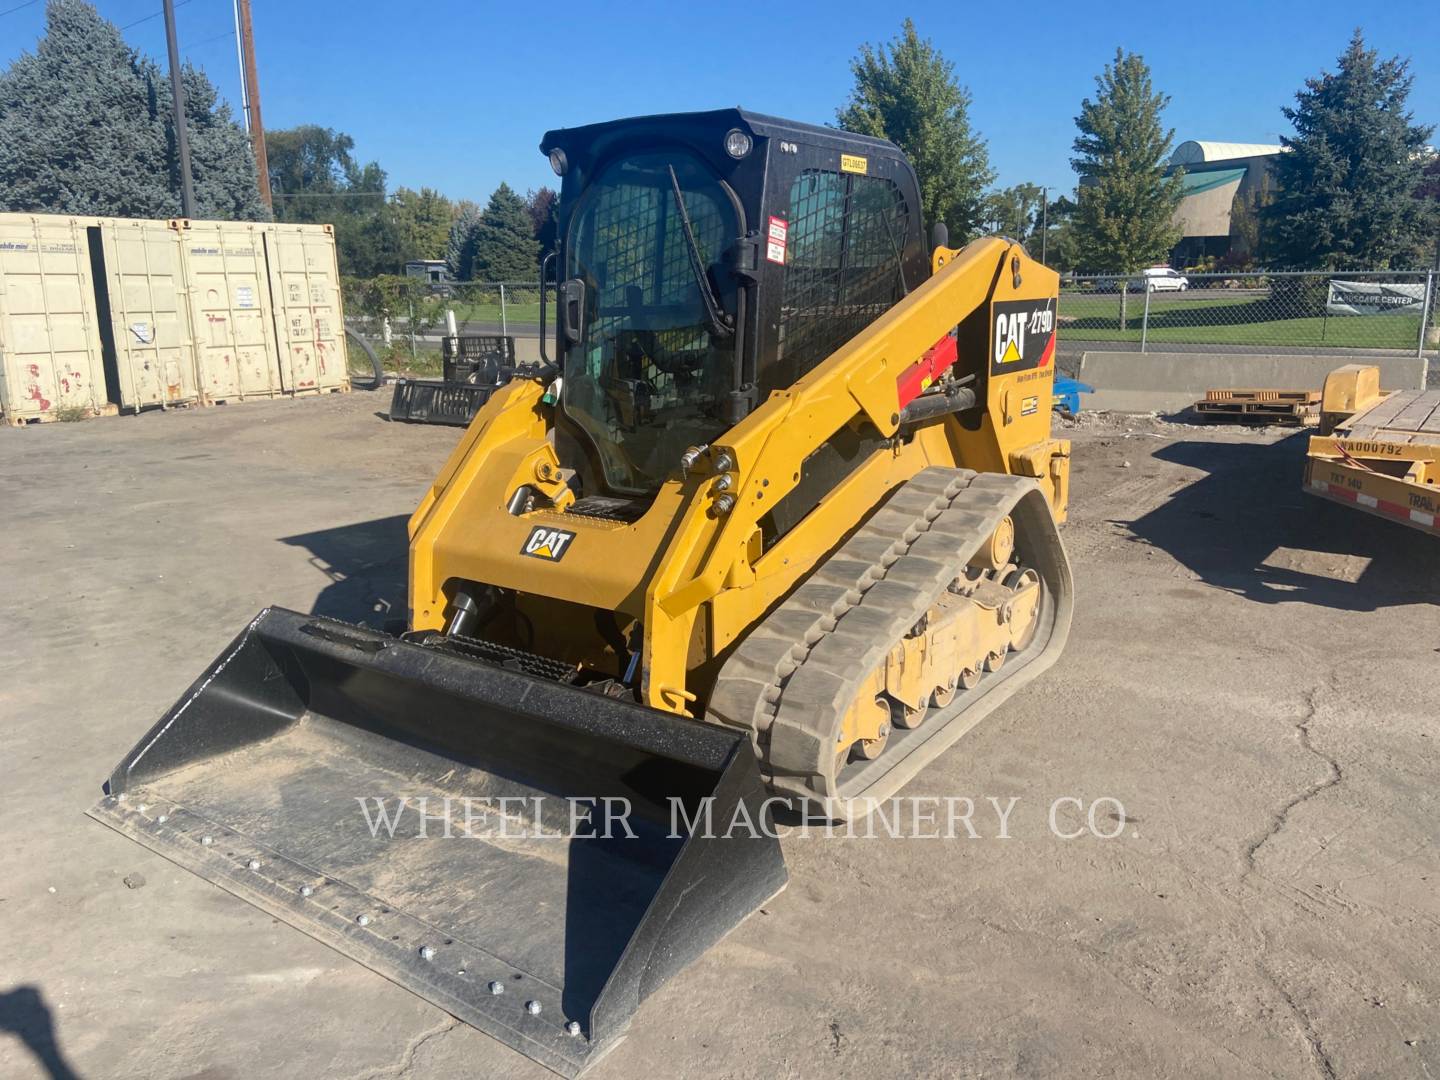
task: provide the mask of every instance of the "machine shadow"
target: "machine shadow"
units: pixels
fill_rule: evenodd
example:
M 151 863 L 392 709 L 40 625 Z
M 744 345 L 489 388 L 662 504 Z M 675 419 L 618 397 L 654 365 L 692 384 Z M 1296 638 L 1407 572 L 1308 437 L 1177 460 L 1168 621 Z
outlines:
M 1304 602 L 1343 610 L 1368 611 L 1440 598 L 1440 566 L 1433 537 L 1309 495 L 1302 490 L 1308 432 L 1301 432 L 1270 445 L 1180 441 L 1160 449 L 1154 457 L 1206 473 L 1178 492 L 1168 502 L 1128 524 L 1136 540 L 1163 549 L 1207 583 L 1261 603 Z M 1335 576 L 1292 565 L 1300 561 L 1312 567 L 1325 555 L 1334 556 Z M 1341 560 L 1369 560 L 1357 574 Z
M 404 621 L 407 613 L 408 580 L 408 549 L 407 516 L 399 515 L 282 538 L 280 542 L 308 550 L 311 562 L 332 580 L 318 595 L 311 609 L 314 614 L 380 629 L 393 620 Z
M 79 1080 L 79 1076 L 65 1058 L 57 1042 L 52 1014 L 39 989 L 29 985 L 23 985 L 0 993 L 0 1033 L 8 1033 L 19 1038 L 52 1080 Z

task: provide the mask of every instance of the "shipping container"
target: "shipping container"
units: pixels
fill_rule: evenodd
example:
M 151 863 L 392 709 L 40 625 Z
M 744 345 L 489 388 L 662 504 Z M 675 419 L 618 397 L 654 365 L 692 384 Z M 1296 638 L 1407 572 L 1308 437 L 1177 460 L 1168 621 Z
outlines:
M 206 404 L 283 394 L 264 238 L 268 225 L 244 222 L 182 221 L 177 223 L 187 286 L 188 312 L 193 333 L 196 378 L 201 398 Z
M 107 412 L 107 392 L 89 244 L 94 219 L 61 216 L 0 213 L 0 410 L 11 424 Z
M 279 369 L 283 387 L 289 394 L 350 389 L 340 284 L 333 229 L 330 225 L 274 224 L 265 233 L 271 297 L 275 307 L 275 329 L 279 347 Z
M 55 215 L 0 214 L 0 407 L 9 421 L 18 423 L 79 410 L 78 415 L 350 389 L 340 285 L 332 226 L 203 221 L 78 218 Z
M 198 400 L 194 342 L 179 241 L 178 222 L 132 219 L 105 219 L 101 229 L 105 273 L 99 299 L 102 309 L 108 306 L 117 373 L 118 404 L 124 411 L 192 403 Z

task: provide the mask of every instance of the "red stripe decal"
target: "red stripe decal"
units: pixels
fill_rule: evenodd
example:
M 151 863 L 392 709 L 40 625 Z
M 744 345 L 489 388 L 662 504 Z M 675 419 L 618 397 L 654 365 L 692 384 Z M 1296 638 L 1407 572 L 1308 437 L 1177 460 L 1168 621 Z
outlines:
M 916 362 L 904 370 L 897 378 L 897 390 L 898 404 L 902 408 L 919 396 L 939 375 L 954 364 L 958 357 L 956 339 L 948 334 L 943 337 Z

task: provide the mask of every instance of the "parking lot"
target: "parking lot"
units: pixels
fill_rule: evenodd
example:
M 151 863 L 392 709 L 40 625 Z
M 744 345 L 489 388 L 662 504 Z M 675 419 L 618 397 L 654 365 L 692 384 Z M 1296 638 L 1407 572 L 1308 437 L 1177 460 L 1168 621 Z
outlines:
M 1087 415 L 1075 424 L 1071 521 L 1062 529 L 1078 581 L 1077 619 L 1062 661 L 929 767 L 904 794 L 974 799 L 974 839 L 787 838 L 790 887 L 649 1000 L 594 1076 L 852 1077 L 1429 1075 L 1440 1069 L 1440 739 L 1435 692 L 1440 649 L 1440 551 L 1429 537 L 1304 496 L 1298 488 L 1305 435 Z M 547 1077 L 541 1068 L 388 981 L 83 816 L 111 768 L 249 618 L 268 603 L 376 624 L 405 613 L 405 520 L 459 434 L 455 429 L 388 424 L 381 395 L 361 393 L 0 430 L 0 487 L 7 542 L 0 554 L 0 700 L 6 720 L 0 817 L 0 1074 L 9 1077 Z M 1003 828 L 988 799 L 1013 804 Z

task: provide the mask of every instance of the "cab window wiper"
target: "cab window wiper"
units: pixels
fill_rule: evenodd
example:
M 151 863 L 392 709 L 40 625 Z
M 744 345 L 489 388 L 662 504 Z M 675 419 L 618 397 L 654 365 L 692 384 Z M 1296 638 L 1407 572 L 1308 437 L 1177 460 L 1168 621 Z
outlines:
M 676 208 L 679 215 L 687 248 L 691 270 L 705 307 L 707 328 L 713 337 L 727 338 L 733 335 L 735 329 L 726 322 L 724 314 L 712 289 L 704 268 L 686 204 L 673 166 L 667 166 Z

